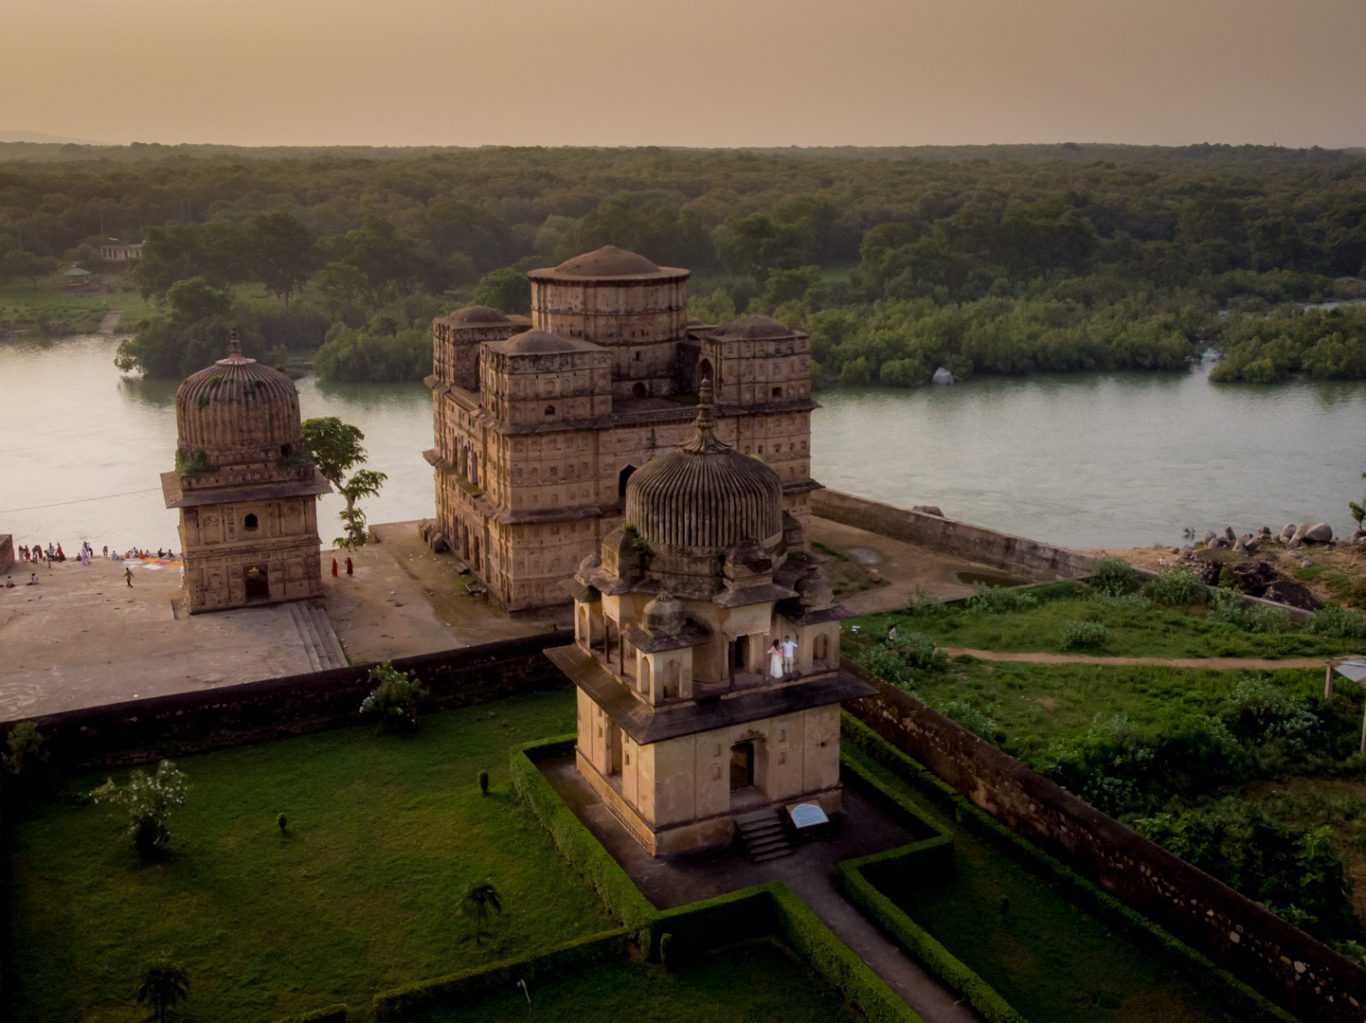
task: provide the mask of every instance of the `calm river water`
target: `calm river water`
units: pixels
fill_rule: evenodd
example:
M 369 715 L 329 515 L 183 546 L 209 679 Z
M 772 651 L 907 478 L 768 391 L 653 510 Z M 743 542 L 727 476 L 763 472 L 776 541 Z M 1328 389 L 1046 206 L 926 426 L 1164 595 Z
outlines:
M 1180 544 L 1183 527 L 1252 529 L 1302 520 L 1328 520 L 1339 533 L 1353 527 L 1345 506 L 1366 490 L 1366 383 L 1292 383 L 1271 387 L 1209 385 L 1203 365 L 1187 372 L 981 380 L 949 388 L 823 392 L 813 420 L 813 476 L 828 486 L 902 505 L 935 504 L 950 517 L 1075 547 Z M 172 467 L 175 444 L 174 384 L 122 376 L 112 363 L 117 340 L 83 336 L 44 344 L 0 343 L 0 533 L 13 532 L 17 543 L 60 541 L 70 552 L 83 537 L 100 546 L 177 546 L 175 513 L 164 509 L 157 474 Z M 421 385 L 325 385 L 310 377 L 298 382 L 303 416 L 336 415 L 364 430 L 371 466 L 390 474 L 382 496 L 363 503 L 373 523 L 433 515 L 432 476 L 420 453 L 432 443 L 429 393 Z M 319 520 L 325 543 L 335 536 L 340 499 L 325 498 Z

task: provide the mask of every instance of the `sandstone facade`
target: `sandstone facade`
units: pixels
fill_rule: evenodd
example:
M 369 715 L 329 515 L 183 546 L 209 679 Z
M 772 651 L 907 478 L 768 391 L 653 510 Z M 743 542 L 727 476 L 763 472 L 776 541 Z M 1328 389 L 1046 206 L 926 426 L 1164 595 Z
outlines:
M 745 317 L 720 327 L 687 320 L 687 270 L 657 266 L 639 255 L 608 247 L 529 274 L 532 299 L 530 320 L 483 307 L 465 308 L 433 322 L 433 448 L 424 454 L 435 471 L 437 530 L 497 598 L 512 611 L 566 602 L 563 583 L 621 520 L 627 479 L 653 456 L 671 450 L 689 438 L 699 381 L 711 379 L 717 397 L 717 434 L 742 452 L 761 458 L 779 474 L 787 508 L 800 518 L 815 484 L 810 477 L 810 337 L 763 317 Z
M 183 556 L 185 593 L 191 613 L 322 596 L 315 498 L 331 489 L 306 455 L 297 392 L 290 377 L 242 355 L 234 335 L 229 356 L 184 380 L 176 394 L 178 441 L 176 471 L 161 474 L 166 506 L 180 509 L 179 537 Z

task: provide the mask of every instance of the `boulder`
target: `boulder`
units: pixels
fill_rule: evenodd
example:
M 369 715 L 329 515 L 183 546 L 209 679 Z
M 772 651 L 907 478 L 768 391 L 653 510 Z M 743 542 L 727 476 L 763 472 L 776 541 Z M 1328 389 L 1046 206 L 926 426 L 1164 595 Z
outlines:
M 1326 523 L 1316 523 L 1305 529 L 1302 538 L 1305 543 L 1331 543 L 1333 539 L 1333 531 L 1330 525 Z
M 1284 543 L 1288 543 L 1292 538 L 1296 531 L 1296 526 L 1292 523 L 1288 523 L 1283 526 L 1278 535 L 1278 539 Z
M 935 385 L 943 385 L 943 386 L 956 384 L 957 380 L 951 372 L 944 367 L 941 366 L 934 371 L 930 382 Z
M 1216 535 L 1213 531 L 1207 530 L 1201 538 L 1200 543 L 1207 546 L 1213 542 L 1216 538 Z
M 1263 595 L 1265 599 L 1308 611 L 1316 611 L 1323 605 L 1303 583 L 1284 579 L 1276 579 L 1266 589 Z
M 943 513 L 938 506 L 926 505 L 916 505 L 910 510 L 943 518 Z
M 1223 567 L 1220 562 L 1197 558 L 1193 560 L 1192 568 L 1199 576 L 1204 584 L 1208 586 L 1217 585 Z
M 1261 597 L 1277 578 L 1275 571 L 1271 565 L 1264 561 L 1248 561 L 1229 566 L 1229 571 L 1235 586 L 1247 596 Z
M 1209 541 L 1207 545 L 1208 549 L 1221 549 L 1227 547 L 1228 545 L 1227 541 L 1222 537 L 1218 536 L 1214 536 Z
M 1224 532 L 1224 537 L 1228 542 L 1232 543 L 1237 540 L 1237 535 L 1231 527 L 1226 525 Z
M 438 532 L 434 532 L 431 536 L 430 543 L 432 550 L 438 554 L 444 554 L 450 552 L 450 547 L 444 535 Z
M 1193 547 L 1190 545 L 1186 545 L 1181 551 L 1181 555 L 1183 559 L 1190 559 L 1193 554 Z
M 1236 553 L 1246 555 L 1250 553 L 1250 550 L 1246 542 L 1243 538 L 1239 538 L 1234 542 L 1232 550 Z
M 1267 526 L 1263 525 L 1258 531 L 1258 536 L 1264 538 L 1270 537 L 1272 533 L 1271 529 Z

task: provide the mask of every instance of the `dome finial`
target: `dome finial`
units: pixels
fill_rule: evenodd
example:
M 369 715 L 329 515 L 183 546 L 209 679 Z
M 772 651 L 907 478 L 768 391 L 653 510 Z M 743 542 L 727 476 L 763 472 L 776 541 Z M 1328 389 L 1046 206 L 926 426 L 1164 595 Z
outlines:
M 704 452 L 725 449 L 726 445 L 714 437 L 715 420 L 712 413 L 714 393 L 710 377 L 704 377 L 699 387 L 698 396 L 698 414 L 695 422 L 696 434 L 693 440 L 683 446 L 683 450 Z
M 239 335 L 236 328 L 230 329 L 229 346 L 229 356 L 241 355 L 241 348 Z

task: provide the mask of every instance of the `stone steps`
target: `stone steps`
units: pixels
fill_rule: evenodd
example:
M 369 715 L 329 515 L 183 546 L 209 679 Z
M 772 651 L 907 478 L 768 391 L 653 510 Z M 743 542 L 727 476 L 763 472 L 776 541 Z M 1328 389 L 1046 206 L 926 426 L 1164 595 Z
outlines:
M 791 855 L 794 851 L 784 828 L 778 811 L 770 806 L 734 815 L 733 819 L 736 823 L 747 858 L 755 864 Z
M 348 667 L 349 661 L 328 617 L 324 603 L 320 600 L 315 599 L 305 602 L 321 644 L 320 659 L 325 669 Z

